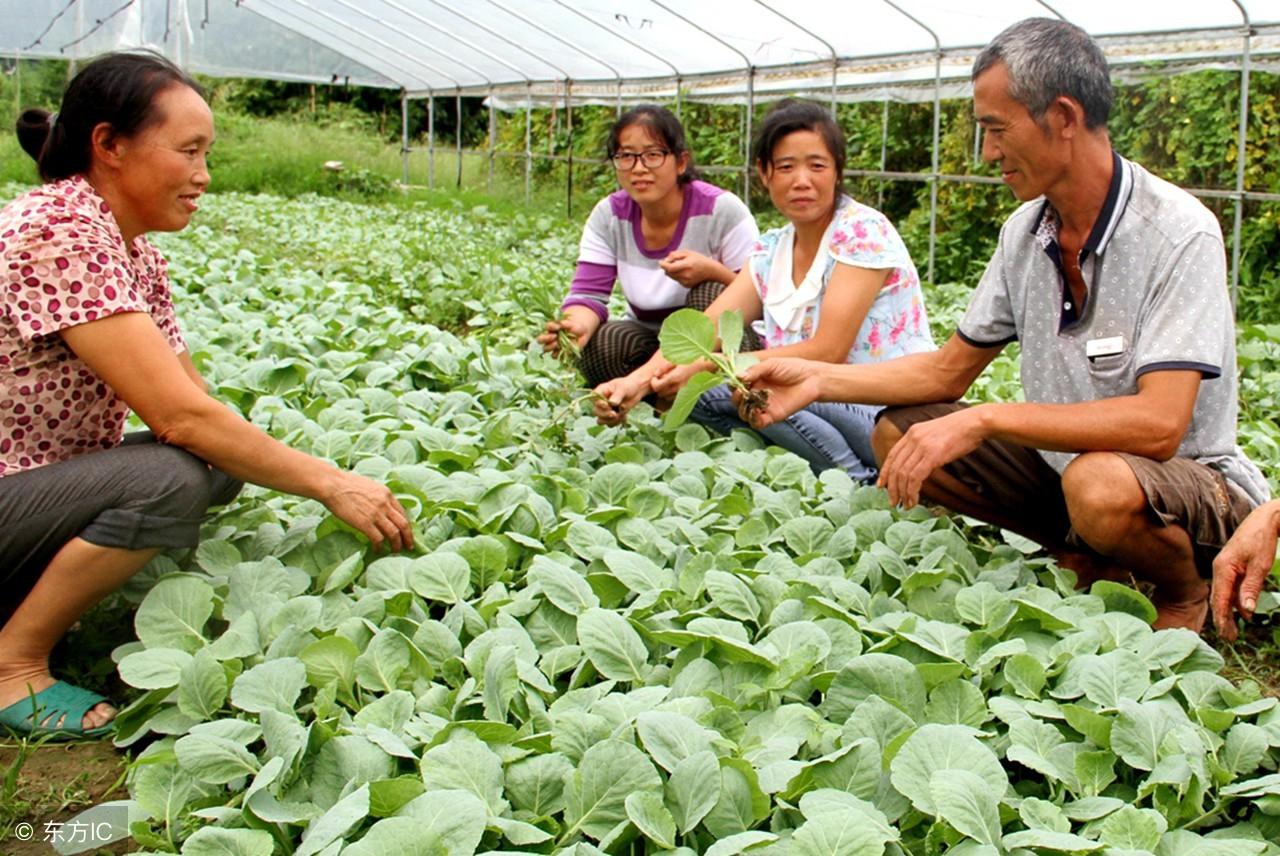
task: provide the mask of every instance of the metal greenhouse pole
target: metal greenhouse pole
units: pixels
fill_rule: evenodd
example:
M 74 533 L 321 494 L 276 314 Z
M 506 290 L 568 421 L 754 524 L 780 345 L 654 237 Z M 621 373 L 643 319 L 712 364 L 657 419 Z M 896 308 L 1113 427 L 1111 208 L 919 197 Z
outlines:
M 749 209 L 750 179 L 751 164 L 750 159 L 750 154 L 753 131 L 754 96 L 754 82 L 755 70 L 753 66 L 748 69 L 746 115 L 744 143 L 743 188 L 742 199 Z
M 743 179 L 742 201 L 749 206 L 750 176 L 750 140 L 752 133 L 752 124 L 754 104 L 754 86 L 755 68 L 749 57 L 731 44 L 683 15 L 676 12 L 658 0 L 651 0 L 652 3 L 738 55 L 742 60 L 747 73 L 747 99 L 744 136 Z
M 520 67 L 472 40 L 465 38 L 393 0 L 382 0 L 383 3 L 412 19 L 507 68 L 529 83 L 533 80 Z M 451 54 L 450 59 L 484 79 L 488 85 L 489 117 L 488 141 L 486 146 L 487 166 L 486 186 L 491 192 L 494 174 L 496 122 L 493 94 L 494 81 L 474 67 L 462 62 Z M 434 0 L 430 0 L 435 5 L 461 18 L 471 24 L 509 44 L 514 44 L 484 25 L 448 6 Z M 430 50 L 439 51 L 434 45 L 415 38 L 415 42 Z M 517 49 L 537 59 L 535 55 L 515 45 Z M 462 166 L 459 162 L 459 187 L 461 182 Z M 337 0 L 348 6 L 345 0 Z M 550 67 L 555 68 L 552 64 L 543 62 Z
M 402 184 L 409 185 L 409 132 L 408 128 L 409 110 L 407 93 L 402 89 L 401 102 L 401 116 L 402 122 L 401 143 L 402 165 Z
M 349 34 L 355 33 L 385 49 L 388 54 L 397 55 L 427 69 L 452 82 L 456 88 L 461 89 L 461 81 L 418 56 L 411 56 L 398 48 L 358 28 L 353 27 L 349 20 L 341 20 L 326 12 L 318 11 L 318 17 L 342 29 L 338 32 L 324 30 L 325 36 L 354 50 L 342 52 L 347 56 L 362 57 L 364 52 L 349 40 Z M 435 170 L 434 145 L 434 87 L 428 87 L 428 186 L 434 187 Z M 359 15 L 365 11 L 345 0 L 337 0 L 339 4 Z M 381 63 L 406 72 L 404 67 L 391 61 L 385 54 L 378 58 Z M 407 34 L 402 34 L 418 45 L 431 51 L 431 45 Z M 459 61 L 458 63 L 488 82 L 492 82 L 475 68 Z M 404 145 L 406 149 L 403 173 L 408 174 L 408 147 L 406 135 Z M 407 126 L 407 110 L 403 110 L 402 121 Z M 312 26 L 318 26 L 316 19 L 311 19 Z M 416 76 L 416 72 L 408 72 L 408 76 Z
M 1237 304 L 1240 267 L 1243 209 L 1245 184 L 1247 129 L 1248 117 L 1252 27 L 1249 15 L 1239 0 L 1233 0 L 1243 18 L 1239 115 L 1239 124 L 1237 138 L 1237 161 L 1230 283 L 1233 312 Z
M 569 73 L 550 61 L 488 26 L 482 21 L 438 0 L 426 0 L 434 5 L 447 11 L 496 39 L 555 71 L 565 79 L 569 78 Z M 524 157 L 524 192 L 526 205 L 531 197 L 531 168 L 533 157 L 531 142 L 532 133 L 533 79 L 519 68 L 487 51 L 481 51 L 523 76 L 526 86 L 526 119 Z M 580 48 L 544 30 L 543 33 L 577 51 L 583 52 Z M 490 153 L 490 184 L 492 183 L 493 163 L 496 153 Z M 492 115 L 492 86 L 490 90 L 491 110 L 491 135 L 494 122 Z M 517 14 L 504 9 L 526 23 L 531 23 Z M 588 54 L 593 61 L 604 63 Z
M 492 194 L 494 174 L 496 135 L 496 120 L 493 88 L 491 84 L 488 91 L 488 136 L 487 153 L 488 161 L 487 192 Z
M 887 169 L 887 153 L 888 131 L 890 101 L 886 97 L 883 102 L 882 125 L 881 151 L 880 160 L 880 170 L 883 174 Z M 878 184 L 879 189 L 878 194 L 878 207 L 883 207 L 884 197 L 884 179 L 881 179 Z
M 462 185 L 463 168 L 462 145 L 462 111 L 461 92 L 459 89 L 455 96 L 455 131 L 456 169 L 456 187 L 460 189 Z
M 772 13 L 801 32 L 823 45 L 830 54 L 832 63 L 832 75 L 830 99 L 830 108 L 832 115 L 836 116 L 839 60 L 838 54 L 833 45 L 825 39 L 803 26 L 793 19 L 775 9 L 762 0 L 754 0 L 758 5 Z
M 592 61 L 606 68 L 621 85 L 623 76 L 618 69 L 594 53 L 568 40 L 497 0 L 489 0 L 489 3 L 509 15 L 558 42 L 571 48 Z M 564 76 L 566 87 L 566 107 L 568 115 L 569 150 L 568 155 L 567 204 L 566 208 L 570 217 L 572 210 L 572 113 L 569 99 L 571 98 L 571 76 L 565 71 Z
M 931 173 L 928 178 L 930 186 L 930 219 L 927 279 L 932 284 L 934 280 L 935 267 L 937 208 L 939 172 L 940 128 L 940 109 L 941 63 L 944 53 L 940 39 L 934 30 L 890 0 L 882 0 L 889 6 L 926 31 L 935 43 L 935 65 L 933 111 L 933 131 L 931 161 Z
M 533 157 L 531 145 L 532 127 L 532 91 L 533 85 L 531 81 L 527 88 L 526 108 L 525 115 L 526 120 L 525 127 L 524 166 L 524 193 L 526 206 L 531 201 L 531 166 Z
M 566 216 L 572 219 L 573 173 L 573 141 L 572 100 L 571 91 L 573 82 L 566 78 L 565 85 L 565 99 L 567 134 L 567 159 L 566 182 Z
M 940 116 L 941 108 L 940 104 L 941 64 L 943 53 L 939 42 L 938 50 L 935 61 L 932 150 L 930 185 L 930 220 L 928 266 L 928 279 L 931 284 L 935 281 L 936 235 L 939 184 Z

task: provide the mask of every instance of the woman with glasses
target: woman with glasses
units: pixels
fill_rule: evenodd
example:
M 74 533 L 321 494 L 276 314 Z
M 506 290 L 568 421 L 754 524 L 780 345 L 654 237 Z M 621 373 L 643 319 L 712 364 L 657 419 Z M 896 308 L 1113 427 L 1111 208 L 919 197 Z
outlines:
M 606 150 L 622 189 L 598 202 L 584 228 L 576 271 L 559 320 L 550 321 L 538 339 L 549 353 L 558 351 L 558 333 L 563 330 L 572 335 L 581 351 L 580 368 L 590 387 L 631 372 L 646 363 L 658 348 L 657 332 L 667 314 L 686 306 L 705 310 L 737 274 L 758 236 L 756 225 L 744 203 L 733 194 L 698 179 L 680 121 L 669 111 L 657 105 L 641 105 L 619 116 L 609 132 Z M 621 285 L 627 306 L 622 319 L 609 320 L 608 305 L 616 282 Z

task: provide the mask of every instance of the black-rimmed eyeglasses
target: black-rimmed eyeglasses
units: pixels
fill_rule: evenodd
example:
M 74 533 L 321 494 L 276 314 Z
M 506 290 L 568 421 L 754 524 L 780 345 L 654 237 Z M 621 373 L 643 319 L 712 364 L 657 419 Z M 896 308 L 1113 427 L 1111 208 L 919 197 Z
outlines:
M 655 169 L 661 166 L 665 161 L 670 152 L 666 150 L 656 149 L 650 149 L 639 153 L 631 152 L 618 152 L 614 154 L 610 158 L 616 170 L 621 171 L 628 171 L 634 168 L 637 160 L 649 169 Z

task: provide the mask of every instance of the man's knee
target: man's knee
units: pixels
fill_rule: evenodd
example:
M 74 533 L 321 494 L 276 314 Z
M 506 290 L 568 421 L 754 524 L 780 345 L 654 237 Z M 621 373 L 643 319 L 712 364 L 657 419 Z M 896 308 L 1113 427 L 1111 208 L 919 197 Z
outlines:
M 894 445 L 902 438 L 904 433 L 888 419 L 881 418 L 876 421 L 871 434 L 871 444 L 878 465 L 882 465 Z
M 1062 487 L 1073 529 L 1093 548 L 1105 553 L 1119 545 L 1142 524 L 1147 503 L 1142 488 L 1128 463 L 1119 455 L 1109 452 L 1089 452 L 1077 456 L 1063 472 Z

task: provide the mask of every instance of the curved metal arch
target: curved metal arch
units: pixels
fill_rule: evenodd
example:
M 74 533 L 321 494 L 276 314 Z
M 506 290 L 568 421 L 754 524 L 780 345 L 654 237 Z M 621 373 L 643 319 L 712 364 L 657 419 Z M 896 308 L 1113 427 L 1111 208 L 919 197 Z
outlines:
M 565 80 L 570 76 L 568 72 L 546 59 L 534 53 L 518 43 L 470 16 L 438 0 L 426 0 L 439 7 L 508 45 L 525 54 L 559 73 Z M 530 85 L 535 81 L 526 74 L 522 74 L 526 84 Z
M 668 60 L 640 44 L 622 35 L 570 5 L 562 0 L 552 0 L 558 5 L 562 7 L 627 44 L 654 58 L 671 69 L 674 78 L 679 79 L 682 75 L 681 70 Z
M 522 14 L 495 0 L 487 0 L 487 2 L 552 39 L 571 48 L 583 56 L 607 69 L 618 82 L 624 78 L 617 69 L 603 59 L 582 47 L 549 30 Z M 565 74 L 566 82 L 571 79 L 571 75 Z
M 390 7 L 416 21 L 446 36 L 504 66 L 517 74 L 527 83 L 531 78 L 518 67 L 499 56 L 446 29 L 413 11 L 392 0 L 379 0 L 385 5 Z M 480 75 L 486 79 L 490 88 L 494 86 L 494 81 L 485 75 Z M 454 59 L 465 67 L 464 62 Z M 415 39 L 415 42 L 422 43 L 421 41 Z
M 1060 20 L 1065 21 L 1069 20 L 1045 0 L 1035 0 L 1038 4 L 1050 12 Z
M 836 110 L 836 97 L 838 81 L 839 56 L 833 45 L 825 39 L 767 4 L 764 0 L 754 0 L 758 5 L 790 24 L 795 28 L 824 46 L 831 53 L 832 69 L 831 98 L 831 111 L 834 117 Z
M 924 30 L 935 42 L 935 65 L 933 115 L 933 130 L 930 184 L 930 221 L 927 277 L 929 282 L 933 283 L 935 270 L 937 205 L 939 169 L 940 127 L 940 99 L 941 63 L 944 53 L 940 38 L 932 28 L 897 4 L 894 0 L 881 0 L 887 5 Z
M 738 55 L 743 61 L 747 76 L 747 101 L 744 137 L 743 178 L 743 202 L 749 206 L 750 178 L 749 152 L 752 129 L 754 102 L 754 87 L 755 67 L 748 56 L 728 42 L 658 0 L 649 0 L 655 5 Z
M 60 53 L 83 42 L 95 34 L 110 20 L 133 5 L 134 0 L 127 0 L 123 4 L 101 18 L 95 19 L 95 24 L 89 31 L 78 35 L 71 41 L 59 46 Z M 166 30 L 163 38 L 167 42 L 169 34 L 169 27 L 166 21 Z
M 1232 305 L 1234 311 L 1237 301 L 1240 262 L 1247 145 L 1247 125 L 1248 117 L 1252 26 L 1250 17 L 1241 0 L 1231 0 L 1241 14 L 1243 26 L 1243 44 L 1241 58 L 1241 76 L 1237 147 L 1236 195 L 1233 218 L 1232 260 L 1230 272 Z
M 476 75 L 487 85 L 493 85 L 492 79 L 477 68 L 455 57 L 449 56 L 446 58 Z M 374 42 L 412 59 L 419 61 L 382 40 L 360 29 L 352 27 L 352 29 Z M 439 49 L 427 42 L 403 32 L 404 38 L 434 54 L 444 55 Z M 350 10 L 367 16 L 367 12 L 347 0 L 334 0 L 337 4 Z M 331 19 L 334 17 L 318 10 L 312 10 Z
M 367 56 L 367 51 L 349 40 L 342 35 L 336 34 L 318 25 L 311 18 L 310 25 L 337 44 L 344 46 L 354 52 L 349 54 L 341 51 L 347 57 Z M 383 57 L 373 57 L 370 61 L 396 70 L 413 79 L 419 79 L 419 73 Z M 455 86 L 461 87 L 461 83 L 447 73 L 429 64 L 413 58 L 387 45 L 390 50 L 414 61 L 419 65 L 453 82 Z M 281 14 L 288 17 L 296 17 L 273 0 L 251 0 L 255 4 L 277 10 Z M 249 4 L 249 0 L 241 0 L 241 7 L 250 12 L 254 11 Z M 382 44 L 361 31 L 360 35 L 376 43 Z M 375 64 L 368 66 L 376 70 Z M 387 77 L 394 78 L 394 74 Z

